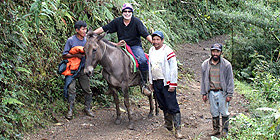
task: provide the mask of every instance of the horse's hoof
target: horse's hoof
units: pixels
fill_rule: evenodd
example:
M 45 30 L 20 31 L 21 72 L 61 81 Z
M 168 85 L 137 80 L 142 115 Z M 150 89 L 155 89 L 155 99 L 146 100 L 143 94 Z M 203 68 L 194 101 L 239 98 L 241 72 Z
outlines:
M 130 130 L 134 130 L 134 123 L 130 123 L 128 127 Z
M 115 122 L 116 125 L 120 125 L 121 124 L 121 120 L 120 119 L 116 119 Z
M 153 117 L 153 113 L 149 113 L 148 115 L 148 119 L 151 119 Z

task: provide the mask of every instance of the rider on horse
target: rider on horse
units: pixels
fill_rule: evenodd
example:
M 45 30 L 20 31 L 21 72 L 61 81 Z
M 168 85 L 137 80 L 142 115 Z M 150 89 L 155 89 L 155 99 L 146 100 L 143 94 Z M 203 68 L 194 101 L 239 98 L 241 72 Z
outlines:
M 143 50 L 141 40 L 141 36 L 148 40 L 148 41 L 152 43 L 152 39 L 150 34 L 149 34 L 147 29 L 144 25 L 140 19 L 133 16 L 133 8 L 131 4 L 127 3 L 125 3 L 122 8 L 122 16 L 115 19 L 106 25 L 102 27 L 100 27 L 94 31 L 95 34 L 99 34 L 104 32 L 112 33 L 117 32 L 118 39 L 119 43 L 111 43 L 116 46 L 121 46 L 125 41 L 129 47 L 130 46 L 132 51 L 136 58 L 139 64 L 139 70 L 141 71 L 141 75 L 142 79 L 141 82 L 142 92 L 146 95 L 150 94 L 151 93 L 146 86 L 147 81 L 148 77 L 148 61 Z

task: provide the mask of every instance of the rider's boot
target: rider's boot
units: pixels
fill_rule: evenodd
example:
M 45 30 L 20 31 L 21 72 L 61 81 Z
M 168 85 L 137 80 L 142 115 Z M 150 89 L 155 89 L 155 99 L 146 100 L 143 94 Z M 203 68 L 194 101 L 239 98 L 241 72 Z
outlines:
M 91 117 L 94 117 L 94 114 L 92 110 L 91 111 L 91 106 L 92 98 L 93 94 L 92 93 L 90 94 L 85 93 L 84 98 L 85 96 L 85 109 L 84 110 L 87 115 Z
M 69 109 L 67 115 L 65 117 L 69 120 L 71 120 L 73 116 L 74 107 L 75 101 L 75 99 L 76 93 L 72 94 L 70 94 L 68 95 Z
M 149 89 L 146 83 L 147 83 L 148 75 L 148 71 L 141 71 L 142 79 L 140 83 L 141 83 L 141 88 L 142 94 L 147 95 L 145 96 L 150 96 L 152 93 Z

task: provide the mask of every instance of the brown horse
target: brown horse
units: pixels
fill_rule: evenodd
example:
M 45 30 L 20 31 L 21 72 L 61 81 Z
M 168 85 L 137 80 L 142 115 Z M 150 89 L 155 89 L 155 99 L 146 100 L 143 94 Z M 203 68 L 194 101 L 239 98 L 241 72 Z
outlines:
M 103 69 L 102 73 L 109 86 L 108 92 L 113 95 L 116 108 L 117 117 L 114 124 L 121 124 L 121 119 L 120 115 L 121 115 L 119 104 L 119 100 L 117 92 L 117 88 L 121 88 L 124 98 L 124 104 L 127 110 L 129 122 L 128 129 L 134 129 L 133 118 L 130 109 L 129 98 L 128 87 L 133 86 L 140 85 L 140 71 L 132 72 L 131 63 L 132 63 L 131 59 L 123 50 L 119 48 L 114 46 L 106 40 L 102 39 L 106 34 L 98 36 L 94 34 L 92 30 L 90 30 L 87 35 L 87 42 L 84 47 L 86 58 L 85 66 L 84 70 L 87 75 L 92 75 L 92 72 L 96 66 L 98 64 L 102 65 Z M 153 115 L 154 106 L 153 105 L 152 95 L 150 97 L 149 95 L 150 111 L 148 116 L 150 119 Z M 157 116 L 159 111 L 158 112 L 157 102 L 155 101 L 156 111 Z

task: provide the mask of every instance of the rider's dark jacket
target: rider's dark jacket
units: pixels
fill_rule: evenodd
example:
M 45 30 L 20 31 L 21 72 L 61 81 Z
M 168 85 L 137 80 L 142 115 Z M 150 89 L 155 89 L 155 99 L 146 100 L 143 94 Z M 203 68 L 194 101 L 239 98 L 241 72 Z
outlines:
M 113 20 L 109 23 L 106 25 L 102 27 L 105 32 L 112 33 L 117 32 L 118 40 L 118 41 L 125 40 L 125 41 L 130 47 L 135 46 L 142 46 L 140 37 L 146 38 L 149 34 L 146 27 L 144 25 L 140 19 L 133 16 L 132 17 L 130 22 L 127 27 L 124 23 L 124 19 L 123 17 L 119 17 Z

